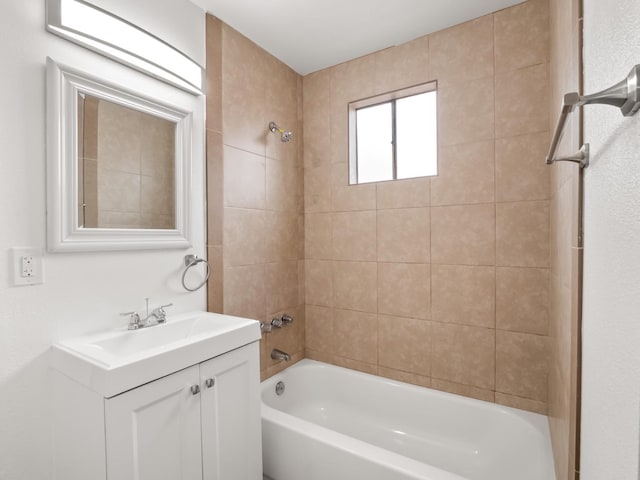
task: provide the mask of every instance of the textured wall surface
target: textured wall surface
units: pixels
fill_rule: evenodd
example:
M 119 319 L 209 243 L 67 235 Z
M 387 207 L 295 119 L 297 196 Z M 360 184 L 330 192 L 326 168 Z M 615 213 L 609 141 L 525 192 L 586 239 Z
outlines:
M 543 161 L 549 134 L 549 13 L 547 0 L 531 0 L 520 5 L 303 77 L 304 143 L 306 352 L 311 358 L 461 394 L 546 413 L 548 376 L 549 172 Z M 347 102 L 432 80 L 438 80 L 439 176 L 349 187 L 347 168 Z
M 47 55 L 60 63 L 97 74 L 107 71 L 130 88 L 161 97 L 174 104 L 189 102 L 194 106 L 194 178 L 202 180 L 204 99 L 191 96 L 91 52 L 45 31 L 45 2 L 3 2 L 0 8 L 0 53 L 6 74 L 0 77 L 0 144 L 2 148 L 0 173 L 0 479 L 52 479 L 50 388 L 47 353 L 50 345 L 58 339 L 125 324 L 127 320 L 118 313 L 144 307 L 144 297 L 151 297 L 152 302 L 173 301 L 172 313 L 205 308 L 205 292 L 187 293 L 179 284 L 185 250 L 44 254 L 45 284 L 28 287 L 12 287 L 9 283 L 9 248 L 16 246 L 45 247 L 46 231 L 45 190 L 45 137 L 46 133 L 45 66 Z M 130 2 L 126 0 L 102 0 L 101 7 L 117 9 L 118 14 L 136 22 L 148 30 L 170 41 L 175 37 L 181 37 L 179 47 L 204 64 L 204 17 L 202 11 L 185 0 L 170 0 Z M 204 184 L 196 180 L 191 193 L 196 201 L 193 212 L 194 253 L 204 255 Z M 144 19 L 136 14 L 145 10 Z
M 613 479 L 634 480 L 639 479 L 640 395 L 640 320 L 640 183 L 640 115 L 624 119 L 615 108 L 604 106 L 590 106 L 585 109 L 585 140 L 591 144 L 592 163 L 585 173 L 585 257 L 584 272 L 582 437 L 581 442 L 581 478 L 587 480 Z M 634 0 L 620 0 L 612 3 L 595 0 L 584 0 L 585 92 L 591 93 L 608 87 L 622 80 L 640 59 L 640 4 Z

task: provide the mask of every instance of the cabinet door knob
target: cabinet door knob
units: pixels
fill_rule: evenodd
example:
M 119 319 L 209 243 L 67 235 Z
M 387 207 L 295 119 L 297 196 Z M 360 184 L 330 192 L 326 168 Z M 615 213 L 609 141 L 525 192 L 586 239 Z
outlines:
M 215 379 L 213 378 L 209 378 L 205 380 L 205 384 L 207 388 L 210 388 L 214 386 L 215 384 Z
M 194 385 L 190 387 L 191 394 L 192 393 L 194 395 L 198 394 L 200 391 L 200 386 L 198 385 Z

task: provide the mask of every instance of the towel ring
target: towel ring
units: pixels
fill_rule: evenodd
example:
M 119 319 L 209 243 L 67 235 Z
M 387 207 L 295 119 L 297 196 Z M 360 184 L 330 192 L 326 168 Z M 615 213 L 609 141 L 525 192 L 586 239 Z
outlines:
M 199 289 L 204 286 L 207 282 L 211 273 L 211 269 L 209 264 L 206 259 L 200 258 L 193 254 L 189 254 L 184 257 L 185 269 L 182 275 L 182 284 L 184 288 L 188 291 L 195 291 Z M 185 282 L 185 277 L 189 269 L 199 263 L 204 263 L 206 266 L 206 274 L 204 279 L 197 287 L 193 288 L 188 287 Z

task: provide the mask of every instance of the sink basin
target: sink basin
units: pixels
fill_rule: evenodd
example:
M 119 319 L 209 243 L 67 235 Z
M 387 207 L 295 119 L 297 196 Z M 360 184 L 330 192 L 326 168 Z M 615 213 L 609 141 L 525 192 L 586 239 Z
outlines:
M 129 331 L 125 327 L 105 332 L 60 341 L 52 347 L 52 364 L 57 370 L 107 398 L 174 372 L 217 356 L 260 339 L 259 323 L 253 320 L 208 312 L 194 312 L 168 317 L 165 324 Z

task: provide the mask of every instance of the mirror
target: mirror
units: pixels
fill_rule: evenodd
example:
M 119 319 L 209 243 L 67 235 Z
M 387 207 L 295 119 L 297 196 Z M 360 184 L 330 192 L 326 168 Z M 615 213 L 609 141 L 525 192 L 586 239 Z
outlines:
M 176 124 L 172 121 L 130 108 L 80 91 L 77 98 L 78 106 L 78 228 L 122 228 L 175 229 L 174 179 Z
M 187 235 L 188 229 L 189 187 L 191 175 L 191 113 L 65 66 L 47 59 L 48 119 L 47 187 L 48 251 L 122 250 L 156 248 L 186 248 L 191 245 Z

